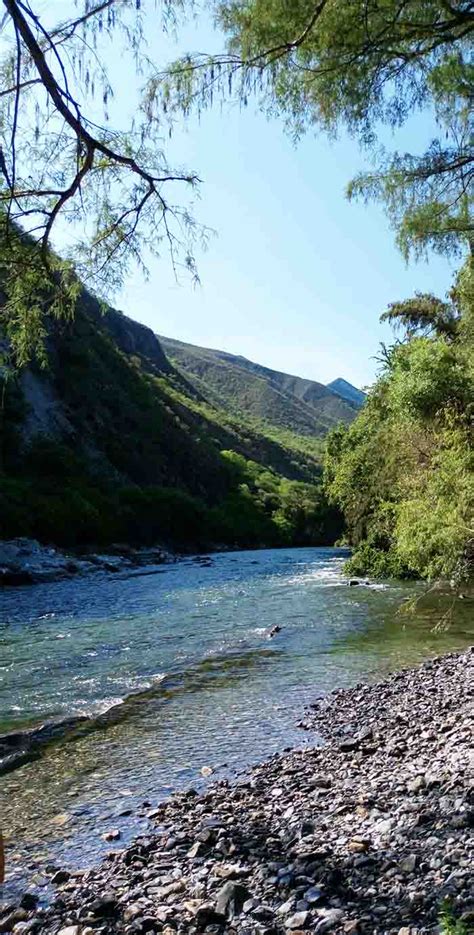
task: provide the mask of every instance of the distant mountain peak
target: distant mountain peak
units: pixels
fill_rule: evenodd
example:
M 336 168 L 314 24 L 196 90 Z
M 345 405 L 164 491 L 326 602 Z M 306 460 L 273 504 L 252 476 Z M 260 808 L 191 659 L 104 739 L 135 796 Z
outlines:
M 362 406 L 364 403 L 367 395 L 362 391 L 343 378 L 339 377 L 327 384 L 328 388 L 344 399 L 358 406 Z
M 165 352 L 175 366 L 205 399 L 232 414 L 242 413 L 278 429 L 290 431 L 303 436 L 322 437 L 335 425 L 342 421 L 348 424 L 354 419 L 361 404 L 360 400 L 345 397 L 342 392 L 318 382 L 275 370 L 249 360 L 243 356 L 215 349 L 205 348 L 161 336 L 159 340 Z

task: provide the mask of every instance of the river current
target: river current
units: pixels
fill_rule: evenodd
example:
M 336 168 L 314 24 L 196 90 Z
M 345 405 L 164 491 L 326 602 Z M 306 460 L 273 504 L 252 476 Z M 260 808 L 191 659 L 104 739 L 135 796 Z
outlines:
M 321 548 L 224 553 L 203 560 L 185 559 L 173 565 L 139 569 L 131 574 L 105 574 L 5 590 L 0 595 L 0 734 L 76 715 L 95 715 L 84 729 L 72 731 L 42 750 L 40 757 L 1 778 L 0 823 L 6 837 L 9 878 L 3 892 L 8 896 L 21 886 L 41 886 L 43 868 L 86 866 L 112 847 L 101 837 L 111 829 L 120 831 L 118 846 L 150 826 L 145 814 L 176 789 L 202 786 L 209 780 L 200 773 L 212 771 L 211 780 L 234 774 L 286 747 L 318 742 L 298 727 L 306 704 L 333 689 L 384 676 L 387 672 L 470 643 L 473 634 L 470 602 L 445 626 L 439 624 L 439 598 L 424 598 L 420 584 L 394 582 L 366 583 L 352 588 L 343 573 L 344 550 Z M 416 606 L 410 615 L 402 611 L 409 600 Z

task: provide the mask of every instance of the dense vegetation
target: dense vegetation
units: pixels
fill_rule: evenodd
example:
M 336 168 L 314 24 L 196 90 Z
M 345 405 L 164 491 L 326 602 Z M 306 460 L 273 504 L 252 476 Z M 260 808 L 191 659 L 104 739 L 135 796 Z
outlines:
M 458 254 L 460 238 L 473 237 L 471 210 L 473 177 L 472 108 L 474 7 L 471 0 L 382 0 L 319 0 L 205 0 L 198 12 L 215 17 L 225 47 L 219 54 L 189 54 L 164 67 L 148 54 L 157 31 L 169 32 L 197 6 L 190 0 L 152 2 L 131 0 L 80 1 L 66 12 L 19 0 L 4 3 L 0 112 L 0 233 L 8 248 L 1 255 L 2 276 L 9 312 L 6 323 L 13 353 L 20 362 L 41 351 L 47 307 L 41 295 L 53 291 L 55 313 L 65 317 L 73 311 L 78 295 L 75 271 L 109 301 L 112 290 L 122 283 L 130 266 L 168 249 L 174 267 L 182 266 L 196 276 L 192 242 L 203 235 L 191 216 L 186 193 L 200 183 L 194 170 L 170 167 L 164 146 L 164 125 L 218 102 L 238 98 L 244 107 L 252 94 L 265 112 L 280 115 L 295 138 L 312 128 L 333 135 L 343 126 L 372 153 L 376 166 L 349 183 L 348 196 L 381 199 L 396 230 L 398 244 L 406 256 L 433 250 Z M 421 109 L 433 112 L 437 127 L 427 137 L 425 153 L 387 152 L 379 133 L 384 123 L 395 131 Z M 120 74 L 138 74 L 132 122 L 122 125 L 120 109 L 110 117 L 110 100 L 120 97 Z M 76 225 L 61 256 L 47 254 L 51 238 L 60 217 Z M 16 221 L 32 235 L 28 248 L 14 236 Z M 123 70 L 108 69 L 111 44 L 123 63 Z M 102 119 L 96 118 L 99 98 L 103 107 Z
M 387 316 L 407 327 L 405 339 L 384 351 L 384 368 L 361 414 L 349 429 L 335 429 L 328 443 L 325 484 L 333 505 L 344 509 L 349 537 L 356 547 L 351 568 L 383 574 L 463 577 L 471 566 L 473 531 L 472 407 L 473 403 L 473 218 L 474 159 L 472 113 L 474 5 L 470 0 L 384 0 L 378 4 L 365 0 L 210 0 L 202 7 L 213 12 L 226 44 L 221 54 L 186 55 L 162 71 L 141 51 L 154 15 L 145 20 L 147 2 L 112 0 L 95 6 L 84 0 L 67 24 L 43 17 L 19 0 L 8 0 L 5 16 L 5 49 L 0 62 L 4 84 L 1 111 L 2 160 L 0 179 L 0 274 L 5 298 L 1 316 L 5 342 L 2 462 L 3 528 L 66 540 L 161 537 L 160 516 L 168 516 L 163 535 L 190 541 L 196 529 L 201 540 L 248 544 L 305 540 L 334 533 L 334 517 L 322 500 L 318 484 L 320 446 L 312 437 L 333 424 L 334 412 L 316 426 L 311 407 L 288 408 L 286 375 L 282 385 L 256 371 L 245 392 L 237 369 L 196 370 L 189 382 L 170 368 L 163 372 L 127 351 L 80 314 L 75 329 L 66 326 L 53 352 L 53 382 L 65 425 L 58 450 L 20 429 L 22 400 L 8 367 L 45 356 L 53 318 L 64 323 L 80 305 L 82 291 L 76 273 L 83 271 L 103 295 L 121 283 L 129 265 L 167 244 L 174 264 L 179 260 L 195 275 L 191 245 L 196 228 L 187 210 L 167 200 L 170 188 L 197 184 L 195 172 L 170 169 L 163 151 L 163 125 L 221 101 L 239 99 L 244 106 L 252 93 L 265 112 L 281 115 L 295 138 L 311 127 L 333 135 L 343 126 L 371 152 L 377 166 L 349 183 L 348 196 L 382 200 L 405 258 L 433 251 L 466 259 L 449 304 L 426 294 L 392 306 Z M 107 102 L 114 90 L 106 72 L 105 45 L 123 35 L 124 52 L 141 71 L 135 121 L 128 130 L 108 124 Z M 423 153 L 386 153 L 379 133 L 383 124 L 395 131 L 422 109 L 433 114 L 437 123 Z M 47 247 L 59 214 L 88 231 L 72 253 L 54 256 Z M 100 85 L 105 111 L 102 128 L 86 116 L 96 84 Z M 166 27 L 188 3 L 162 5 Z M 290 390 L 308 404 L 301 381 Z M 295 497 L 304 505 L 304 519 L 295 507 Z M 17 222 L 30 231 L 30 239 L 20 234 Z
M 48 342 L 49 365 L 45 372 L 33 365 L 21 373 L 3 370 L 0 484 L 0 536 L 6 538 L 23 535 L 66 546 L 105 545 L 113 543 L 151 544 L 161 542 L 187 549 L 211 547 L 331 543 L 341 532 L 340 512 L 328 505 L 321 486 L 321 442 L 254 421 L 248 421 L 220 409 L 200 395 L 169 365 L 151 331 L 110 310 L 103 318 L 97 302 L 85 293 L 74 321 L 64 325 L 51 321 Z M 49 424 L 40 422 L 46 408 Z M 129 349 L 136 353 L 126 353 L 116 342 Z
M 474 453 L 472 427 L 474 412 L 474 263 L 470 258 L 460 272 L 450 304 L 427 295 L 393 305 L 385 315 L 405 328 L 406 338 L 385 350 L 383 370 L 359 416 L 348 429 L 338 428 L 328 436 L 325 472 L 325 483 L 331 502 L 344 511 L 349 538 L 356 548 L 349 567 L 353 573 L 368 573 L 384 576 L 418 576 L 429 579 L 444 577 L 460 580 L 472 574 L 474 551 Z
M 68 547 L 105 546 L 112 544 L 153 545 L 160 543 L 186 550 L 213 548 L 221 546 L 248 547 L 295 545 L 320 545 L 333 542 L 343 526 L 339 512 L 329 507 L 320 486 L 288 480 L 232 451 L 222 453 L 223 467 L 229 466 L 227 492 L 213 504 L 190 494 L 183 489 L 161 486 L 114 486 L 91 474 L 83 460 L 76 458 L 69 448 L 45 438 L 37 441 L 27 452 L 26 464 L 17 477 L 3 475 L 0 491 L 1 534 L 7 538 L 21 535 Z

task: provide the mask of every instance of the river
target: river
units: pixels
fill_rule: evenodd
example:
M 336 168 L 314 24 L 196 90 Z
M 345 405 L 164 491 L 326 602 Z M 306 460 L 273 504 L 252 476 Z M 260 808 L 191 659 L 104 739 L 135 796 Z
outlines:
M 81 867 L 150 826 L 146 813 L 174 790 L 189 786 L 202 787 L 208 780 L 200 771 L 212 769 L 212 779 L 232 775 L 286 747 L 318 741 L 298 727 L 306 704 L 332 689 L 377 677 L 430 656 L 468 645 L 472 638 L 472 605 L 466 601 L 448 627 L 438 625 L 440 596 L 423 598 L 421 584 L 390 582 L 350 586 L 343 573 L 344 549 L 319 548 L 236 552 L 213 555 L 206 560 L 186 559 L 173 565 L 142 569 L 130 574 L 105 574 L 5 590 L 0 595 L 0 734 L 77 714 L 95 715 L 94 720 L 42 750 L 40 758 L 1 778 L 0 824 L 6 837 L 9 876 L 3 894 L 7 896 L 24 886 L 41 886 L 44 867 Z M 110 830 L 120 831 L 119 843 L 112 845 L 101 837 Z M 407 601 L 421 599 L 410 616 L 399 610 Z M 274 626 L 282 627 L 273 637 L 269 632 Z

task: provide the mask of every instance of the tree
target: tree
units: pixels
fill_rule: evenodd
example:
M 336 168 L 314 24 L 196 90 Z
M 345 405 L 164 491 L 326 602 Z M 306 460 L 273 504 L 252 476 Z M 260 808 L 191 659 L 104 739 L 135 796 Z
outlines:
M 0 243 L 0 279 L 7 298 L 3 318 L 17 358 L 24 362 L 44 339 L 44 313 L 70 314 L 80 289 L 77 276 L 104 295 L 122 282 L 131 260 L 143 264 L 147 249 L 158 253 L 166 242 L 174 265 L 182 263 L 195 274 L 191 245 L 197 231 L 187 207 L 177 206 L 170 192 L 183 183 L 192 189 L 199 180 L 194 173 L 168 166 L 162 139 L 177 117 L 212 105 L 215 98 L 239 98 L 244 105 L 253 93 L 267 112 L 282 116 L 295 138 L 313 126 L 333 135 L 343 126 L 373 152 L 377 168 L 349 183 L 349 197 L 381 198 L 397 231 L 398 244 L 406 256 L 434 249 L 447 254 L 462 253 L 474 243 L 472 200 L 474 182 L 472 37 L 474 30 L 474 0 L 207 0 L 203 7 L 212 11 L 227 43 L 222 55 L 188 55 L 160 71 L 147 54 L 148 31 L 157 23 L 156 7 L 146 0 L 76 0 L 75 14 L 57 23 L 39 13 L 33 0 L 2 0 L 7 48 L 0 61 L 2 84 L 0 95 L 0 221 L 4 233 Z M 140 90 L 135 117 L 128 130 L 111 125 L 108 113 L 115 89 L 104 67 L 103 47 L 111 39 L 122 42 L 128 84 L 134 70 Z M 423 154 L 380 154 L 380 126 L 400 127 L 415 110 L 432 108 L 440 131 Z M 52 233 L 61 217 L 83 233 L 59 258 L 49 250 Z M 163 25 L 175 24 L 178 12 L 192 7 L 192 0 L 159 0 Z M 103 106 L 102 118 L 96 113 L 99 96 Z
M 454 332 L 446 334 L 442 328 L 418 328 L 428 316 L 422 304 L 398 303 L 400 313 L 392 317 L 408 325 L 406 341 L 397 343 L 385 357 L 382 373 L 369 393 L 365 406 L 349 427 L 334 430 L 328 438 L 325 463 L 325 488 L 330 501 L 343 511 L 350 540 L 355 548 L 349 567 L 352 572 L 388 576 L 446 577 L 460 581 L 472 577 L 474 552 L 474 441 L 472 432 L 474 405 L 474 333 L 472 329 L 474 273 L 474 260 L 469 257 L 457 278 L 454 291 L 458 316 Z M 429 296 L 431 311 L 444 313 L 445 304 Z
M 409 339 L 418 333 L 425 335 L 433 334 L 443 335 L 449 339 L 455 339 L 460 319 L 459 311 L 454 302 L 445 302 L 432 294 L 422 293 L 417 293 L 414 297 L 401 301 L 390 303 L 388 309 L 381 316 L 380 321 L 387 321 L 395 327 L 400 327 L 404 328 Z
M 381 198 L 396 228 L 399 245 L 406 256 L 432 248 L 444 253 L 463 253 L 466 242 L 474 244 L 472 201 L 474 180 L 473 111 L 474 66 L 470 58 L 474 28 L 474 2 L 464 0 L 294 0 L 218 0 L 214 5 L 217 22 L 227 37 L 227 50 L 220 56 L 186 56 L 155 81 L 154 95 L 172 112 L 208 107 L 218 93 L 222 98 L 237 96 L 245 104 L 252 93 L 257 95 L 266 112 L 283 116 L 294 137 L 315 126 L 333 135 L 343 126 L 376 154 L 380 126 L 400 127 L 416 109 L 433 108 L 439 129 L 439 138 L 432 141 L 423 155 L 397 153 L 382 157 L 374 172 L 360 176 L 349 184 L 349 197 Z
M 163 124 L 148 110 L 146 96 L 140 98 L 132 124 L 122 129 L 110 122 L 109 113 L 116 90 L 105 68 L 107 43 L 121 47 L 127 84 L 146 84 L 154 67 L 147 56 L 147 30 L 160 25 L 159 8 L 150 6 L 146 25 L 140 0 L 79 0 L 75 3 L 62 2 L 64 20 L 53 19 L 53 11 L 29 0 L 3 0 L 3 51 L 0 61 L 0 277 L 6 301 L 3 317 L 19 361 L 26 361 L 44 337 L 44 311 L 60 316 L 71 312 L 80 289 L 77 277 L 105 295 L 122 282 L 132 260 L 144 266 L 145 251 L 159 252 L 163 244 L 168 247 L 175 267 L 183 264 L 195 275 L 191 246 L 196 229 L 188 209 L 176 204 L 172 192 L 175 187 L 193 189 L 199 181 L 195 173 L 169 165 L 163 147 Z M 60 221 L 73 225 L 74 241 L 58 255 L 51 250 L 52 237 Z M 161 0 L 162 26 L 172 26 L 181 5 L 180 0 Z

